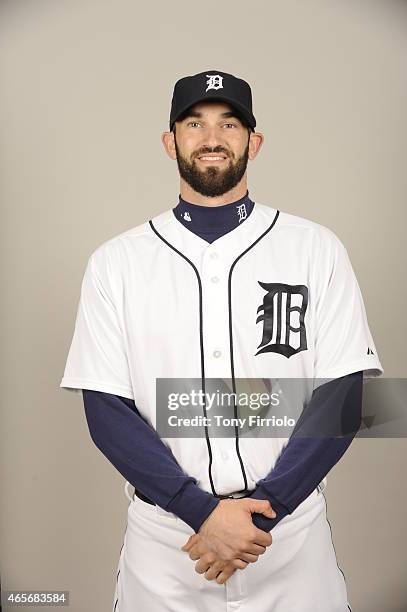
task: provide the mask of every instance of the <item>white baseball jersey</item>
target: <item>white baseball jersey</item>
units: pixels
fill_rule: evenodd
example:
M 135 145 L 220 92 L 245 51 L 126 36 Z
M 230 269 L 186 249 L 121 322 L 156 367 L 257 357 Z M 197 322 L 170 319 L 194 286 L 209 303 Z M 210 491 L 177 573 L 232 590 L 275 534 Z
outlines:
M 90 389 L 132 398 L 142 415 L 154 428 L 156 424 L 156 378 L 249 378 L 264 379 L 287 378 L 332 379 L 363 369 L 365 381 L 383 372 L 369 327 L 361 292 L 344 246 L 331 230 L 314 222 L 256 202 L 252 213 L 243 223 L 210 244 L 183 226 L 169 209 L 146 222 L 106 241 L 91 254 L 84 274 L 74 333 L 60 387 L 71 389 Z M 212 438 L 209 447 L 206 438 L 173 438 L 164 439 L 185 472 L 195 478 L 202 489 L 219 494 L 255 489 L 257 481 L 265 477 L 273 467 L 289 438 L 240 438 L 238 454 L 234 438 Z

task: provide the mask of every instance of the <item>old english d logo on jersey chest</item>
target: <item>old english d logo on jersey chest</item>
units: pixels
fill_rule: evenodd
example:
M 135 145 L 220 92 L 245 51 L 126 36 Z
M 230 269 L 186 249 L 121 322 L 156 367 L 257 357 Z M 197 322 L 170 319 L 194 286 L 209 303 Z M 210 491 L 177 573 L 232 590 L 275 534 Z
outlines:
M 261 342 L 255 355 L 268 352 L 278 353 L 288 358 L 297 353 L 307 349 L 307 342 L 304 318 L 308 303 L 308 288 L 304 285 L 290 285 L 282 283 L 266 283 L 258 281 L 260 286 L 267 292 L 263 299 L 263 304 L 258 307 L 257 313 L 262 312 L 256 319 L 256 323 L 263 322 L 263 333 Z

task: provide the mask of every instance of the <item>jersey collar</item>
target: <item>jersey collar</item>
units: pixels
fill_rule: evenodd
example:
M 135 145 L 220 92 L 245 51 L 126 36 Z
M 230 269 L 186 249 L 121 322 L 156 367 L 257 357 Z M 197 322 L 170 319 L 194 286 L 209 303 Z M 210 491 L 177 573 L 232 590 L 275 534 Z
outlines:
M 156 230 L 169 244 L 191 260 L 196 265 L 201 266 L 202 257 L 215 251 L 222 259 L 224 263 L 231 264 L 242 253 L 261 237 L 271 224 L 277 211 L 255 202 L 252 212 L 245 221 L 229 232 L 210 243 L 187 229 L 173 214 L 173 209 L 167 210 L 150 220 Z M 264 214 L 263 209 L 270 211 L 268 214 Z

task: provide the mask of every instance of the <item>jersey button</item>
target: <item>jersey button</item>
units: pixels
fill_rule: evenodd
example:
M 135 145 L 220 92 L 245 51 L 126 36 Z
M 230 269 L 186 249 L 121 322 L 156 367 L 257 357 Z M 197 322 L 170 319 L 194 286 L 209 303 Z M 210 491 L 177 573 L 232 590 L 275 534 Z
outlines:
M 210 258 L 213 259 L 217 259 L 218 257 L 218 256 L 217 252 L 211 252 L 210 254 Z
M 218 358 L 220 357 L 222 353 L 221 352 L 220 350 L 214 350 L 213 353 L 213 357 Z
M 219 277 L 215 276 L 213 276 L 212 278 L 211 276 L 211 280 L 213 283 L 217 283 L 219 281 Z
M 222 459 L 226 461 L 229 457 L 229 456 L 228 452 L 224 451 L 221 454 Z

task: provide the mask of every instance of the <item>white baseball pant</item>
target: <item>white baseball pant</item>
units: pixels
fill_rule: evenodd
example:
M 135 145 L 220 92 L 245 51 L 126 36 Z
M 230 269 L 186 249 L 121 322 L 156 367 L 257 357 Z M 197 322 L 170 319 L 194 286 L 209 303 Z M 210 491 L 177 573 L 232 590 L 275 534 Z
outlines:
M 273 543 L 256 563 L 249 564 L 244 570 L 237 570 L 223 585 L 206 580 L 204 576 L 195 572 L 195 562 L 180 548 L 194 532 L 186 523 L 171 513 L 129 495 L 126 481 L 125 492 L 129 500 L 127 524 L 117 570 L 117 577 L 112 612 L 339 612 L 350 612 L 343 572 L 338 567 L 326 513 L 326 504 L 324 495 L 316 490 L 291 514 L 280 521 L 272 531 Z

